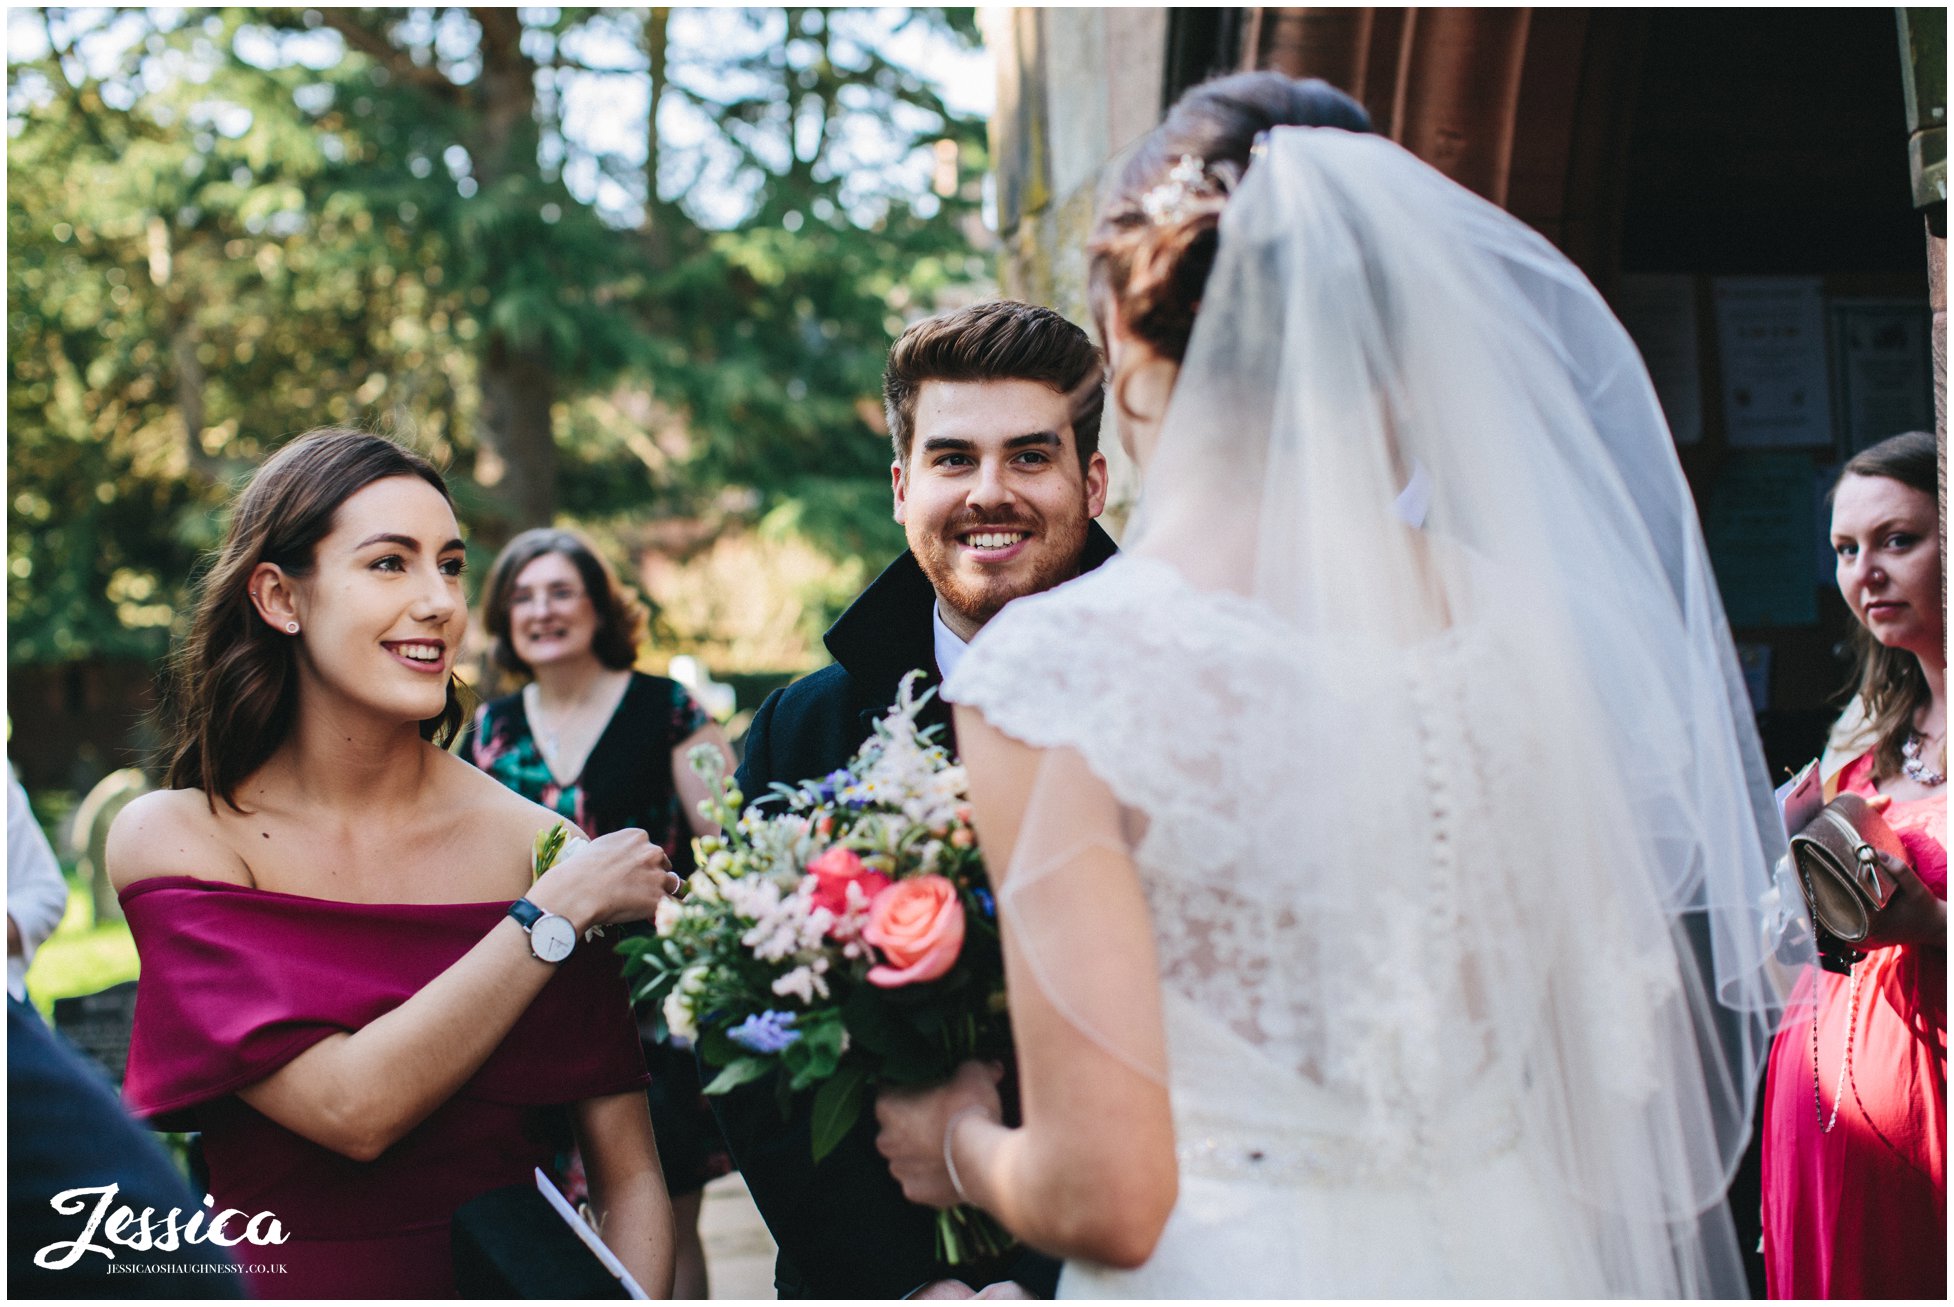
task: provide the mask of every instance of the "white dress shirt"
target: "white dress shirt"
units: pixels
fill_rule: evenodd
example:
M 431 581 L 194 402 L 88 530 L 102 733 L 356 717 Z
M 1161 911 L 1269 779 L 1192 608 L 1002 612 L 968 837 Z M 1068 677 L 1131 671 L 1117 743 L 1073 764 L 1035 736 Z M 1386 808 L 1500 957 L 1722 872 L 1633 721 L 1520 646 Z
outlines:
M 968 644 L 946 625 L 941 613 L 941 601 L 939 597 L 932 607 L 933 650 L 941 680 L 947 681 L 968 648 Z

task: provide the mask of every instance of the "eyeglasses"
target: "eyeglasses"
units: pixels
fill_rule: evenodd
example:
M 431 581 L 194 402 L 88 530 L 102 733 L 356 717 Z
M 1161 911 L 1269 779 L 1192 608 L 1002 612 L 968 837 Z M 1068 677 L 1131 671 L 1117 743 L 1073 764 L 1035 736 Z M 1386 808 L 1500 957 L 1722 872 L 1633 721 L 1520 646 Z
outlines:
M 510 592 L 509 609 L 514 610 L 543 605 L 566 606 L 584 597 L 587 593 L 584 589 L 567 584 L 561 584 L 534 591 L 527 588 L 520 588 Z

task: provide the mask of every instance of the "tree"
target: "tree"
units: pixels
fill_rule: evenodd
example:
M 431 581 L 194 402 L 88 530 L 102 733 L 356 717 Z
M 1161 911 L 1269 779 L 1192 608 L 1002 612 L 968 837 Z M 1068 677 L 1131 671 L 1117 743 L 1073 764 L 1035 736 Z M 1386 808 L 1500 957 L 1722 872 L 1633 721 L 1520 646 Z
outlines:
M 322 422 L 366 418 L 401 364 L 423 371 L 417 402 L 394 404 L 396 422 L 419 426 L 454 403 L 430 349 L 401 349 L 400 326 L 425 321 L 430 279 L 410 234 L 349 197 L 308 208 L 308 192 L 331 147 L 285 110 L 308 71 L 296 67 L 273 77 L 240 64 L 227 50 L 233 29 L 217 17 L 165 26 L 143 11 L 77 16 L 47 10 L 45 53 L 10 64 L 9 317 L 9 613 L 15 662 L 161 653 L 189 567 L 217 535 L 212 513 L 237 475 L 286 434 Z
M 893 547 L 876 394 L 882 356 L 902 317 L 988 272 L 971 247 L 982 124 L 948 111 L 928 82 L 889 52 L 919 34 L 969 44 L 975 27 L 965 11 L 418 10 L 45 11 L 40 42 L 10 41 L 10 419 L 9 603 L 15 660 L 159 651 L 192 558 L 215 537 L 213 510 L 236 475 L 288 433 L 332 420 L 401 430 L 450 462 L 473 539 L 485 545 L 563 510 L 611 531 L 653 514 L 763 513 L 846 562 Z

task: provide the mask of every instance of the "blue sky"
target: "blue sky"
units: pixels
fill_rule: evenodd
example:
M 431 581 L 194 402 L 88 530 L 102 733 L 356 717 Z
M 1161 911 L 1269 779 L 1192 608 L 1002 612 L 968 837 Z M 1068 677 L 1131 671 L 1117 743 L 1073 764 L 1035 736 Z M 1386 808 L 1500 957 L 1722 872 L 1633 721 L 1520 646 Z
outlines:
M 648 86 L 629 29 L 636 15 L 619 12 L 615 24 L 599 19 L 581 28 L 565 50 L 587 66 L 619 70 L 615 74 L 569 72 L 561 84 L 563 124 L 573 146 L 562 166 L 567 187 L 621 223 L 635 223 L 640 199 L 601 169 L 597 158 L 608 155 L 615 165 L 641 167 L 645 156 L 644 124 Z M 899 10 L 869 8 L 837 16 L 834 35 L 838 43 L 857 39 L 933 84 L 952 110 L 987 116 L 994 103 L 994 69 L 986 50 L 966 50 L 917 24 L 899 25 Z M 726 161 L 702 157 L 697 147 L 711 142 L 707 121 L 697 107 L 675 99 L 660 107 L 661 147 L 693 172 L 676 179 L 661 167 L 662 190 L 683 186 L 693 212 L 715 226 L 736 221 L 744 207 L 743 189 Z M 670 29 L 673 51 L 748 52 L 780 44 L 770 22 L 750 22 L 751 10 L 711 7 L 674 9 Z M 114 75 L 148 28 L 138 15 L 99 9 L 65 10 L 61 40 L 71 41 L 91 77 Z M 902 189 L 929 206 L 929 161 L 923 153 L 898 161 L 872 115 L 855 114 L 844 124 L 838 160 L 844 168 L 897 173 Z M 324 29 L 275 46 L 266 39 L 258 56 L 249 37 L 240 41 L 239 53 L 254 62 L 283 57 L 320 69 L 341 57 L 340 37 Z M 40 11 L 13 9 L 7 15 L 10 60 L 43 57 L 48 45 Z M 464 28 L 428 23 L 435 50 L 460 56 L 455 73 L 465 81 L 468 35 Z M 199 76 L 198 60 L 143 60 L 139 77 Z M 674 84 L 715 99 L 732 88 L 707 84 L 681 62 L 671 69 Z M 120 87 L 103 88 L 112 107 L 128 108 Z M 811 43 L 788 41 L 788 59 L 794 62 Z M 157 8 L 151 14 L 167 23 L 186 10 Z M 221 131 L 223 107 L 211 106 Z M 16 94 L 34 92 L 16 85 Z

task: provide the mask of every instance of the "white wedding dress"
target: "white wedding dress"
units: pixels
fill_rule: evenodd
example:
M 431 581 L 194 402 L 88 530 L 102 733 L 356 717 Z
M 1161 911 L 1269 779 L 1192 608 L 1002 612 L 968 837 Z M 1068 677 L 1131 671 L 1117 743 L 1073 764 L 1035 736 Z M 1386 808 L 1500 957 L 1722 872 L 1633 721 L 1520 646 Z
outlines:
M 1761 904 L 1782 838 L 1693 509 L 1640 357 L 1590 285 L 1536 234 L 1385 141 L 1327 129 L 1277 129 L 1227 202 L 1218 254 L 1122 558 L 1051 592 L 1014 602 L 982 631 L 943 694 L 1039 752 L 1039 770 L 999 894 L 1000 919 L 1035 983 L 1077 1030 L 1171 1090 L 1180 1196 L 1151 1259 L 1132 1272 L 1068 1262 L 1062 1297 L 1741 1297 L 1745 1283 L 1721 1197 L 1747 1136 L 1755 1079 L 1777 1012 Z M 1093 986 L 1089 883 L 1114 845 L 1146 896 L 1157 953 L 1167 1057 Z M 1411 465 L 1426 467 L 1434 496 L 1423 531 L 1398 521 L 1392 504 Z M 1097 816 L 1109 794 L 1120 812 L 1116 836 Z
M 981 710 L 993 726 L 1030 744 L 1072 748 L 1148 826 L 1132 857 L 1152 913 L 1165 993 L 1169 1072 L 1180 1163 L 1180 1199 L 1153 1258 L 1135 1272 L 1067 1263 L 1060 1296 L 1145 1298 L 1595 1296 L 1607 1286 L 1585 1252 L 1581 1220 L 1567 1220 L 1517 1144 L 1526 1103 L 1510 1067 L 1488 1067 L 1485 1030 L 1461 984 L 1424 986 L 1433 958 L 1462 958 L 1464 915 L 1445 908 L 1459 890 L 1500 870 L 1443 857 L 1448 841 L 1465 850 L 1454 823 L 1485 808 L 1492 760 L 1536 756 L 1532 722 L 1506 720 L 1506 741 L 1473 739 L 1480 690 L 1504 679 L 1498 630 L 1488 622 L 1444 634 L 1417 652 L 1422 681 L 1386 699 L 1357 651 L 1317 646 L 1241 597 L 1196 590 L 1152 559 L 1115 560 L 1056 592 L 1015 603 L 988 628 L 945 688 L 949 699 Z M 1328 716 L 1291 699 L 1334 695 L 1355 722 L 1389 712 L 1417 718 L 1430 743 L 1419 808 L 1355 807 L 1334 832 L 1297 830 L 1296 783 L 1324 766 L 1365 768 L 1344 741 L 1290 735 L 1284 724 Z M 1309 878 L 1362 875 L 1360 855 L 1408 827 L 1418 828 L 1430 862 L 1432 899 L 1398 922 L 1344 923 L 1351 935 L 1324 938 L 1330 923 L 1262 893 L 1270 866 L 1286 862 Z M 1321 1004 L 1336 1004 L 1339 1028 L 1369 1027 L 1364 1066 L 1321 1067 Z M 1041 650 L 1070 653 L 1055 667 Z

